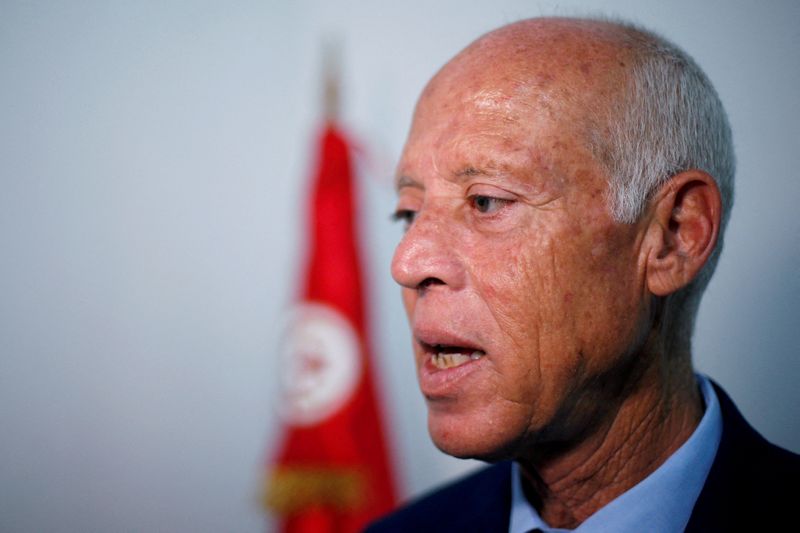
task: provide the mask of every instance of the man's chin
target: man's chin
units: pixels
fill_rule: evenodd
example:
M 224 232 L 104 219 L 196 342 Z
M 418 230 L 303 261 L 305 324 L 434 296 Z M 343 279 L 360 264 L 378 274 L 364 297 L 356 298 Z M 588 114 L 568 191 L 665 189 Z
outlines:
M 517 456 L 518 441 L 512 438 L 510 442 L 501 435 L 482 430 L 482 427 L 475 428 L 457 427 L 440 427 L 429 420 L 429 433 L 434 444 L 439 450 L 448 455 L 461 459 L 474 459 L 492 463 L 505 460 L 513 459 Z

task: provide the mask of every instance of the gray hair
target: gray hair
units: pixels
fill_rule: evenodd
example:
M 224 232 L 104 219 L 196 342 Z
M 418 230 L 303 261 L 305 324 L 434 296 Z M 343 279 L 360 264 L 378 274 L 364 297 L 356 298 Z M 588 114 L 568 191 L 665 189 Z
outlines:
M 633 223 L 640 217 L 652 195 L 677 173 L 691 169 L 699 169 L 711 175 L 716 181 L 722 196 L 722 219 L 717 246 L 701 272 L 691 284 L 666 299 L 662 327 L 673 342 L 689 342 L 701 296 L 713 274 L 722 246 L 722 236 L 732 207 L 735 160 L 730 126 L 719 96 L 705 74 L 689 55 L 664 38 L 630 24 L 614 22 L 622 30 L 622 45 L 632 50 L 632 65 L 619 102 L 614 102 L 604 123 L 608 128 L 602 137 L 594 140 L 610 173 L 609 208 L 618 222 Z

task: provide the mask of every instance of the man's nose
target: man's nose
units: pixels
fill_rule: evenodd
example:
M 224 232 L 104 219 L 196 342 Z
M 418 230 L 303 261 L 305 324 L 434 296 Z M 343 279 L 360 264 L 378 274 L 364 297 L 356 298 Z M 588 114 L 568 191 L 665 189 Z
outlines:
M 404 287 L 414 289 L 423 289 L 438 285 L 445 286 L 457 290 L 463 286 L 465 274 L 462 262 L 455 249 L 458 241 L 454 226 L 447 223 L 442 213 L 420 211 L 395 250 L 391 267 L 392 275 L 396 282 Z

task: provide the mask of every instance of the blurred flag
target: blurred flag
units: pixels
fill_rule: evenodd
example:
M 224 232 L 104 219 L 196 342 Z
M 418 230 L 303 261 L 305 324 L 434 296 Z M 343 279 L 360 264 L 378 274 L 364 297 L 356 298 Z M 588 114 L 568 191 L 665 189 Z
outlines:
M 355 197 L 349 146 L 344 136 L 330 121 L 321 135 L 318 165 L 312 191 L 308 255 L 302 299 L 292 313 L 281 352 L 283 394 L 280 409 L 285 426 L 283 440 L 267 481 L 265 504 L 281 521 L 282 531 L 294 533 L 357 532 L 373 519 L 389 511 L 395 504 L 394 484 L 375 389 L 375 379 L 367 335 L 364 291 L 356 239 Z

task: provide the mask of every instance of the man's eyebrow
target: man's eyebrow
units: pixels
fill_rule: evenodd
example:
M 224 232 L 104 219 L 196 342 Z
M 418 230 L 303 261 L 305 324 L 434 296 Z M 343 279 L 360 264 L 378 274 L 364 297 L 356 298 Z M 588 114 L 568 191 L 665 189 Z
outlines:
M 466 177 L 470 177 L 480 175 L 486 175 L 487 173 L 486 171 L 470 166 L 462 169 L 456 172 L 454 176 L 461 178 Z
M 453 173 L 453 177 L 460 181 L 473 176 L 493 176 L 492 172 L 472 166 L 469 166 Z M 397 192 L 403 188 L 409 187 L 424 190 L 424 185 L 419 181 L 407 175 L 402 175 L 397 178 L 395 188 Z
M 424 190 L 424 187 L 422 183 L 406 175 L 402 175 L 397 178 L 395 187 L 396 191 L 400 191 L 403 188 L 409 187 Z

